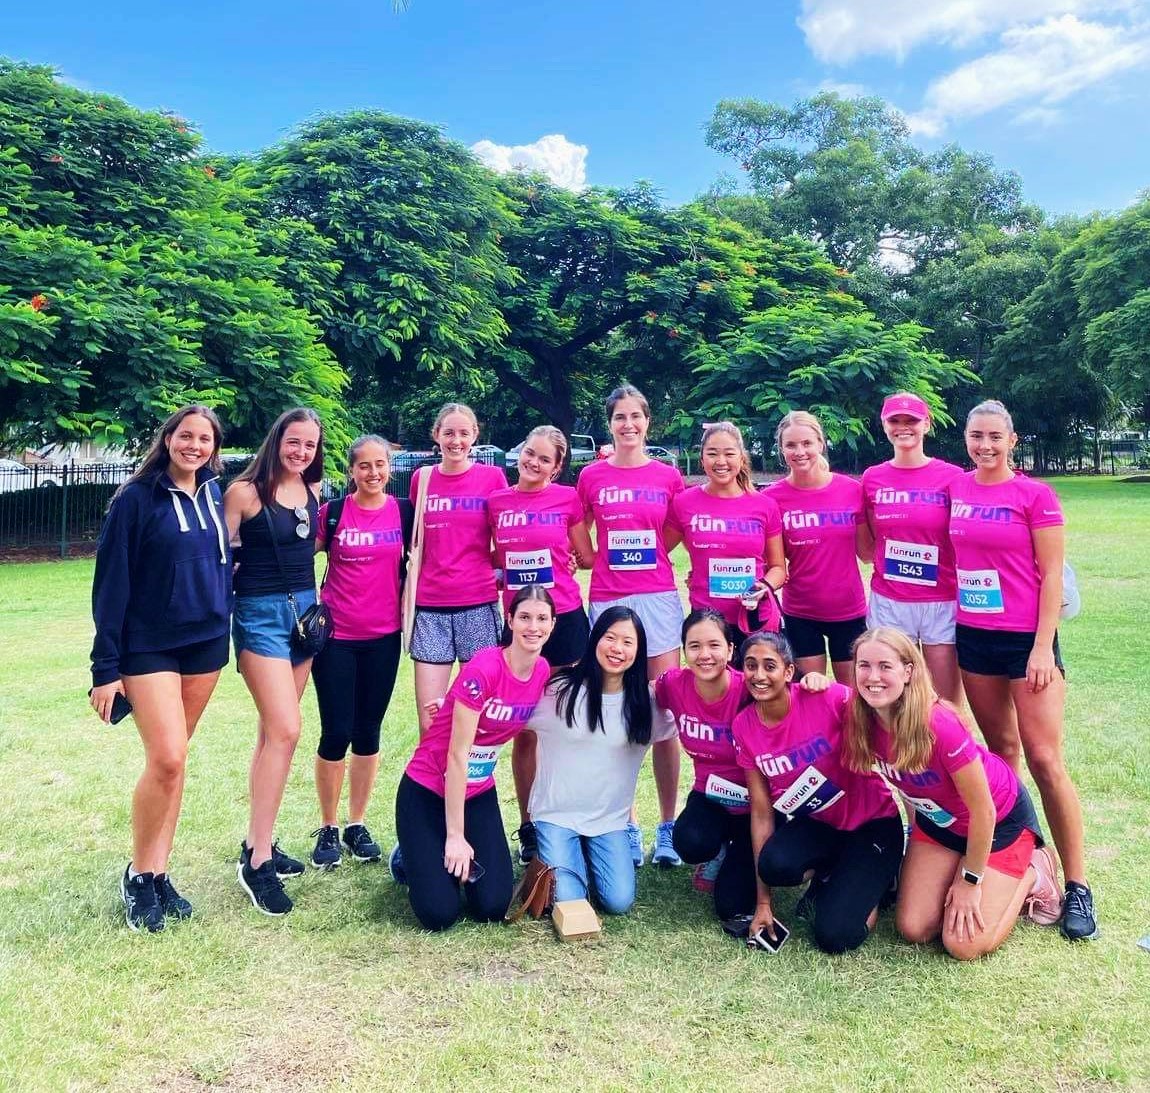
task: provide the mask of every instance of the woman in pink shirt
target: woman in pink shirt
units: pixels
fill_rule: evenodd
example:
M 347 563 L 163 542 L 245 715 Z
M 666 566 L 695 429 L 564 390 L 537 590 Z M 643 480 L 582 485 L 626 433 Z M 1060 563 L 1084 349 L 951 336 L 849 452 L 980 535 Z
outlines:
M 877 768 L 914 811 L 915 825 L 901 872 L 896 919 L 899 932 L 909 941 L 925 944 L 940 936 L 947 951 L 959 960 L 975 959 L 996 949 L 1009 935 L 1025 904 L 1033 920 L 1048 925 L 1059 921 L 1062 900 L 1053 856 L 1043 847 L 1033 803 L 1011 766 L 976 743 L 954 709 L 939 700 L 918 647 L 902 632 L 891 627 L 867 630 L 855 647 L 856 690 L 847 721 L 845 752 L 847 767 L 861 773 Z
M 554 627 L 554 606 L 546 589 L 528 586 L 513 597 L 507 620 L 512 637 L 509 646 L 484 648 L 463 665 L 401 777 L 396 799 L 396 829 L 402 853 L 402 874 L 395 879 L 408 886 L 412 909 L 423 928 L 436 931 L 447 929 L 461 917 L 461 891 L 470 916 L 478 921 L 500 921 L 508 910 L 513 888 L 513 868 L 501 817 L 494 777 L 500 747 L 524 729 L 543 693 L 551 672 L 541 652 Z
M 488 500 L 488 516 L 498 564 L 503 572 L 503 601 L 505 610 L 520 589 L 532 585 L 548 589 L 556 606 L 556 625 L 542 653 L 553 671 L 579 661 L 586 647 L 590 629 L 579 586 L 573 575 L 575 561 L 589 567 L 594 556 L 582 505 L 574 488 L 555 483 L 567 459 L 567 437 L 555 426 L 544 425 L 531 430 L 520 449 L 517 485 L 493 493 Z M 512 767 L 521 822 L 516 834 L 520 844 L 520 859 L 525 863 L 537 855 L 537 837 L 527 809 L 535 771 L 535 734 L 528 733 L 516 736 L 512 751 Z
M 576 487 L 590 524 L 595 526 L 596 552 L 591 576 L 589 613 L 591 624 L 607 606 L 624 605 L 640 616 L 648 644 L 647 673 L 650 681 L 679 663 L 679 635 L 683 613 L 664 534 L 672 499 L 685 488 L 679 470 L 651 459 L 645 452 L 651 412 L 645 396 L 631 385 L 621 385 L 608 396 L 605 408 L 614 445 L 613 454 L 582 469 Z M 666 867 L 681 864 L 672 844 L 679 771 L 678 740 L 656 742 L 651 752 L 662 820 L 657 827 L 652 863 Z M 628 828 L 636 867 L 644 863 L 642 831 L 634 818 Z
M 751 807 L 751 839 L 757 867 L 757 901 L 749 932 L 776 936 L 770 886 L 793 887 L 811 881 L 802 905 L 812 917 L 815 941 L 823 951 L 839 953 L 855 949 L 865 941 L 877 918 L 879 905 L 897 877 L 903 849 L 904 831 L 894 798 L 877 774 L 851 772 L 843 764 L 843 728 L 851 691 L 818 675 L 794 684 L 795 662 L 786 637 L 764 631 L 750 636 L 744 645 L 744 677 L 754 703 L 734 718 L 733 731 L 740 766 L 746 771 Z
M 732 423 L 724 421 L 709 425 L 702 436 L 701 462 L 708 481 L 703 485 L 687 489 L 673 498 L 666 533 L 669 549 L 681 540 L 691 560 L 688 594 L 692 608 L 712 608 L 726 619 L 736 651 L 748 633 L 761 629 L 778 629 L 780 618 L 775 595 L 782 586 L 786 575 L 781 519 L 776 502 L 754 488 L 750 475 L 750 462 L 740 430 Z
M 487 512 L 488 497 L 508 485 L 503 469 L 471 461 L 471 451 L 480 434 L 475 412 L 462 403 L 448 403 L 440 409 L 430 435 L 441 451 L 441 461 L 437 466 L 419 468 L 412 477 L 409 496 L 417 511 L 416 534 L 424 546 L 416 590 L 416 609 L 409 650 L 414 664 L 415 694 L 421 733 L 429 728 L 433 704 L 445 694 L 455 662 L 466 663 L 479 649 L 498 644 L 502 629 Z M 420 484 L 426 478 L 426 502 L 421 515 L 418 503 Z
M 750 702 L 741 673 L 730 667 L 733 652 L 726 618 L 711 607 L 693 609 L 684 622 L 682 632 L 686 668 L 673 668 L 662 674 L 655 684 L 655 702 L 675 720 L 681 745 L 694 764 L 694 781 L 685 806 L 675 822 L 673 837 L 675 850 L 686 863 L 697 865 L 695 887 L 713 892 L 716 915 L 723 920 L 754 911 L 756 892 L 750 834 L 750 805 L 745 773 L 738 763 L 731 726 L 739 710 Z M 700 870 L 719 858 L 714 876 L 704 883 Z
M 955 645 L 956 592 L 953 551 L 948 532 L 951 483 L 964 473 L 958 466 L 925 455 L 924 439 L 931 426 L 930 412 L 922 397 L 901 391 L 886 398 L 881 409 L 882 426 L 893 449 L 893 459 L 867 469 L 862 476 L 866 521 L 863 531 L 873 539 L 867 556 L 874 560 L 867 620 L 868 627 L 889 626 L 902 631 L 921 646 L 937 692 L 952 703 L 963 701 Z
M 788 571 L 782 602 L 788 639 L 793 646 L 798 672 L 825 672 L 828 645 L 835 679 L 846 684 L 850 680 L 852 643 L 866 627 L 866 600 L 856 556 L 866 550 L 862 487 L 853 478 L 831 472 L 825 456 L 826 442 L 820 422 L 806 411 L 793 411 L 784 416 L 775 434 L 779 452 L 788 468 L 788 476 L 772 484 L 766 493 L 779 505 Z
M 342 856 L 338 811 L 346 771 L 349 777 L 348 821 L 342 833 L 343 846 L 356 862 L 377 862 L 383 853 L 363 822 L 378 769 L 381 725 L 391 700 L 401 651 L 400 593 L 413 516 L 409 500 L 390 497 L 385 490 L 390 476 L 389 446 L 381 436 L 368 435 L 357 438 L 348 452 L 352 489 L 345 497 L 320 507 L 316 548 L 326 551 L 329 560 L 320 596 L 331 612 L 334 632 L 312 666 L 322 730 L 314 763 L 322 826 L 312 835 L 317 841 L 309 859 L 315 868 L 330 869 L 339 866 Z
M 1084 831 L 1078 795 L 1065 766 L 1062 746 L 1065 686 L 1057 632 L 1061 604 L 1064 555 L 1063 515 L 1056 494 L 1047 484 L 1015 474 L 1010 457 L 1017 440 L 1008 410 L 999 402 L 990 399 L 974 407 L 968 415 L 965 434 L 968 453 L 976 468 L 951 485 L 950 537 L 955 551 L 958 594 L 956 638 L 958 659 L 971 709 L 990 748 L 1017 769 L 1021 749 L 1038 788 L 1066 879 L 1062 932 L 1071 940 L 1088 939 L 1097 935 L 1094 901 L 1085 877 Z

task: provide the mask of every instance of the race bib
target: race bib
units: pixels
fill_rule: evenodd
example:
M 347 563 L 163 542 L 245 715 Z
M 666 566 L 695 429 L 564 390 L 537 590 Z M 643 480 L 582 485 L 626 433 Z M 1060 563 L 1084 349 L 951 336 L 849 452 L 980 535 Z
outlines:
M 608 553 L 608 568 L 613 571 L 625 571 L 654 570 L 657 565 L 657 539 L 655 530 L 637 531 L 616 531 L 608 531 L 607 539 Z
M 844 796 L 844 791 L 828 779 L 813 766 L 809 766 L 780 798 L 774 802 L 774 807 L 779 811 L 791 817 L 810 815 L 828 808 Z
M 936 586 L 938 582 L 939 547 L 934 545 L 907 543 L 894 540 L 886 540 L 883 564 L 883 575 L 887 581 L 924 586 Z
M 739 785 L 713 773 L 708 776 L 704 787 L 705 797 L 725 807 L 745 807 L 749 805 L 749 792 L 747 787 Z
M 498 746 L 489 746 L 485 747 L 473 746 L 469 752 L 468 761 L 467 784 L 472 785 L 483 783 L 492 777 L 496 766 L 499 750 Z
M 505 556 L 504 577 L 506 589 L 517 590 L 528 585 L 536 585 L 546 588 L 554 588 L 554 572 L 551 551 L 545 548 L 537 551 L 507 551 Z
M 931 799 L 910 796 L 900 790 L 900 794 L 907 803 L 919 814 L 941 828 L 946 828 L 953 824 L 956 818 L 950 813 Z
M 957 574 L 959 608 L 970 613 L 1004 613 L 1004 605 L 999 573 L 996 569 L 976 570 L 966 570 L 958 569 Z
M 710 597 L 739 599 L 749 592 L 755 582 L 755 560 L 751 558 L 711 558 L 709 562 L 708 579 L 708 591 Z

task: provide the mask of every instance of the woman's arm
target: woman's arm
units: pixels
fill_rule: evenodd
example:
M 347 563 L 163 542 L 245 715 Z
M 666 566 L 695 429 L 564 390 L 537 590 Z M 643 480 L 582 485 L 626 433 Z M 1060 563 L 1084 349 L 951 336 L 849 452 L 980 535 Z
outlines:
M 764 574 L 765 579 L 777 593 L 786 581 L 786 567 L 782 533 L 767 537 L 765 544 L 765 560 L 766 566 Z
M 110 721 L 112 704 L 117 693 L 125 693 L 119 669 L 123 627 L 130 598 L 132 565 L 137 515 L 132 498 L 123 494 L 112 505 L 101 531 L 97 548 L 92 595 L 92 609 L 95 631 L 91 660 L 93 689 L 89 702 L 104 722 Z
M 588 569 L 592 568 L 595 557 L 595 551 L 586 522 L 582 520 L 569 526 L 569 544 L 580 568 Z
M 1063 591 L 1064 529 L 1061 525 L 1032 529 L 1032 541 L 1040 579 L 1039 614 L 1035 640 L 1027 666 L 1027 685 L 1032 692 L 1044 690 L 1052 681 L 1057 670 L 1054 659 L 1053 644 L 1061 608 Z
M 774 831 L 773 805 L 771 800 L 767 781 L 757 769 L 747 769 L 747 779 L 751 808 L 751 837 L 757 896 L 756 906 L 749 931 L 753 935 L 761 929 L 765 930 L 771 938 L 775 937 L 773 913 L 769 889 L 759 876 L 758 867 L 759 858 L 763 847 Z
M 970 814 L 970 824 L 967 839 L 967 849 L 962 861 L 962 867 L 981 876 L 985 873 L 992 843 L 996 814 L 984 767 L 981 760 L 976 759 L 952 773 L 955 786 Z M 945 900 L 944 928 L 960 938 L 972 940 L 985 928 L 980 906 L 982 885 L 970 884 L 959 875 L 951 884 Z
M 229 486 L 224 495 L 224 512 L 226 528 L 232 546 L 239 545 L 239 524 L 258 507 L 258 496 L 253 485 L 246 481 L 236 481 Z
M 865 518 L 856 525 L 856 541 L 855 548 L 858 559 L 865 564 L 873 564 L 875 540 L 870 527 Z
M 447 871 L 461 880 L 466 880 L 475 852 L 464 836 L 464 809 L 469 757 L 478 729 L 479 711 L 470 709 L 457 701 L 453 709 L 452 726 L 445 776 L 445 802 L 446 836 L 444 856 L 444 866 Z

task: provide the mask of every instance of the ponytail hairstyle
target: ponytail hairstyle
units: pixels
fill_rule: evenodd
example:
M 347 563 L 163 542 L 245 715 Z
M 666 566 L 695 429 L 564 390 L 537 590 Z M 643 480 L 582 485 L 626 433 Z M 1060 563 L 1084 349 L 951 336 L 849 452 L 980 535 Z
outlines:
M 734 423 L 725 420 L 709 424 L 703 432 L 700 452 L 705 451 L 708 441 L 713 437 L 719 434 L 730 436 L 734 441 L 742 461 L 742 465 L 736 475 L 736 483 L 744 493 L 753 493 L 754 489 L 750 472 L 750 460 L 741 431 Z
M 270 507 L 274 502 L 275 491 L 281 472 L 281 467 L 279 454 L 284 434 L 290 425 L 299 422 L 312 422 L 318 426 L 319 435 L 313 459 L 300 475 L 304 483 L 309 485 L 322 481 L 324 465 L 324 432 L 322 422 L 315 410 L 308 407 L 297 407 L 281 414 L 273 424 L 253 459 L 236 480 L 251 483 L 264 507 Z
M 939 700 L 934 691 L 924 659 L 916 644 L 900 631 L 889 627 L 868 628 L 854 643 L 854 661 L 857 666 L 858 652 L 865 643 L 874 642 L 887 646 L 899 661 L 910 669 L 910 677 L 901 695 L 892 708 L 887 730 L 890 736 L 890 765 L 908 773 L 920 773 L 927 768 L 935 739 L 930 723 L 931 710 Z M 859 694 L 856 675 L 852 696 L 844 723 L 843 760 L 848 769 L 864 773 L 872 770 L 876 759 L 873 737 L 877 715 Z
M 219 419 L 213 410 L 204 405 L 192 404 L 181 408 L 167 418 L 156 432 L 141 463 L 125 482 L 116 490 L 113 500 L 131 483 L 139 481 L 154 481 L 169 468 L 170 458 L 167 443 L 175 434 L 182 423 L 189 416 L 198 415 L 204 417 L 210 424 L 214 437 L 214 447 L 206 466 L 217 475 L 223 470 L 219 455 L 222 442 L 222 429 Z
M 552 477 L 553 481 L 562 472 L 567 463 L 569 446 L 566 435 L 559 429 L 552 425 L 540 425 L 530 431 L 523 442 L 525 446 L 537 438 L 545 440 L 554 446 L 556 455 L 556 469 Z
M 822 449 L 818 462 L 819 468 L 825 471 L 829 471 L 829 463 L 825 454 L 827 445 L 825 435 L 820 422 L 813 414 L 802 410 L 794 410 L 784 415 L 777 428 L 775 438 L 780 460 L 785 464 L 785 458 L 783 454 L 783 434 L 789 427 L 807 427 L 814 431 L 820 443 Z
M 581 691 L 585 694 L 586 728 L 592 733 L 599 729 L 605 731 L 602 720 L 602 671 L 597 659 L 598 644 L 611 626 L 621 621 L 630 621 L 635 628 L 637 639 L 635 660 L 623 675 L 623 717 L 629 744 L 644 745 L 650 744 L 653 718 L 651 700 L 647 677 L 647 643 L 644 628 L 638 615 L 628 607 L 613 604 L 602 612 L 591 629 L 587 645 L 580 660 L 573 665 L 557 670 L 552 684 L 557 711 L 569 727 L 575 727 Z
M 981 402 L 972 408 L 968 413 L 964 428 L 964 433 L 970 426 L 972 419 L 978 415 L 989 415 L 999 417 L 1004 423 L 1007 432 L 1012 437 L 1016 437 L 1011 414 L 1001 400 L 989 399 Z M 1015 466 L 1013 456 L 1014 445 L 1012 442 L 1007 458 L 1007 464 L 1012 470 Z
M 363 448 L 367 445 L 372 443 L 380 445 L 386 453 L 388 464 L 388 479 L 390 479 L 391 463 L 391 446 L 389 442 L 377 434 L 365 434 L 356 438 L 349 447 L 348 455 L 349 483 L 349 492 L 354 493 L 357 487 L 351 472 Z
M 458 402 L 448 402 L 441 407 L 436 416 L 430 431 L 430 437 L 433 442 L 438 444 L 437 434 L 447 416 L 454 413 L 463 415 L 467 418 L 474 429 L 477 441 L 480 430 L 479 423 L 475 412 L 468 405 Z
M 649 423 L 651 419 L 651 410 L 647 399 L 639 389 L 629 384 L 622 384 L 613 390 L 607 397 L 605 401 L 606 418 L 609 423 L 615 408 L 619 401 L 625 398 L 634 398 L 638 403 Z

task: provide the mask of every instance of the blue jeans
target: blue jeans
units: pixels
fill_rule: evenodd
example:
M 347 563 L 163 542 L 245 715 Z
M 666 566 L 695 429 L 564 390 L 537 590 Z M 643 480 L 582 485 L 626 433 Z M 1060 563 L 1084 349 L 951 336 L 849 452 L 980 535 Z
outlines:
M 540 857 L 547 863 L 556 867 L 556 901 L 589 898 L 592 883 L 599 905 L 604 912 L 611 914 L 624 914 L 633 906 L 636 890 L 635 871 L 626 831 L 618 830 L 595 836 L 582 836 L 574 830 L 543 821 L 535 821 Z

